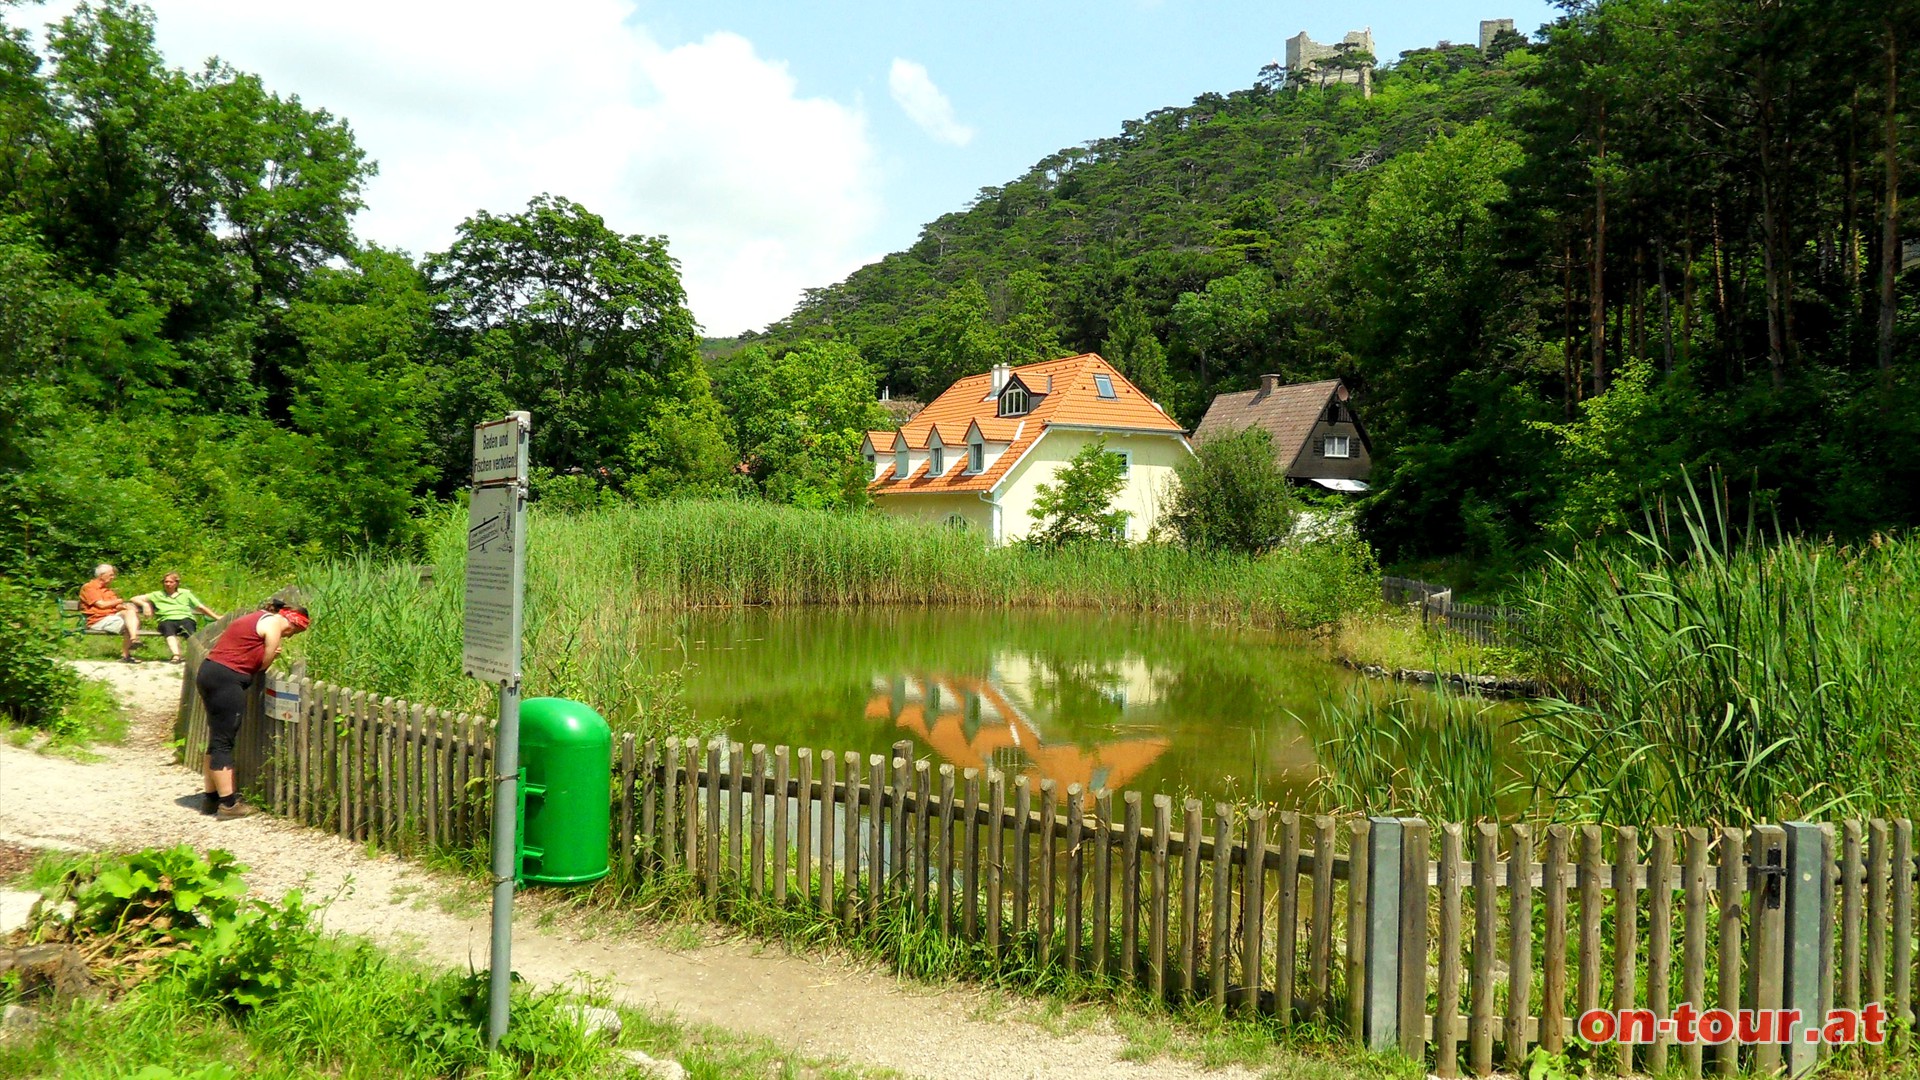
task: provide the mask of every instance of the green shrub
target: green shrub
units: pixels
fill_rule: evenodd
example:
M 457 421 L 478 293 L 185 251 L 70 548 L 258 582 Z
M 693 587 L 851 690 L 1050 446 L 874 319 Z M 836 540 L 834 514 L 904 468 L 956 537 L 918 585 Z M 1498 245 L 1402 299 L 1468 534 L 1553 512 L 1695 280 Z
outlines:
M 1297 506 L 1284 473 L 1275 458 L 1270 434 L 1259 427 L 1250 427 L 1231 436 L 1202 442 L 1191 456 L 1180 461 L 1174 468 L 1180 480 L 1167 515 L 1170 525 L 1185 546 L 1200 551 L 1224 551 L 1255 555 L 1273 549 L 1290 535 Z
M 18 723 L 45 725 L 57 721 L 77 693 L 77 679 L 72 670 L 56 661 L 51 654 L 59 633 L 49 605 L 23 586 L 0 576 L 0 717 Z
M 244 889 L 243 868 L 228 851 L 213 849 L 203 858 L 188 845 L 168 849 L 147 849 L 99 866 L 90 880 L 69 883 L 75 902 L 74 926 L 78 932 L 106 937 L 119 944 L 149 946 L 185 942 L 191 932 L 236 916 Z
M 251 900 L 227 917 L 216 919 L 184 935 L 191 947 L 173 955 L 173 967 L 202 1001 L 238 1010 L 253 1009 L 272 1000 L 291 987 L 305 966 L 318 938 L 312 924 L 312 912 L 298 891 L 289 891 L 278 904 Z

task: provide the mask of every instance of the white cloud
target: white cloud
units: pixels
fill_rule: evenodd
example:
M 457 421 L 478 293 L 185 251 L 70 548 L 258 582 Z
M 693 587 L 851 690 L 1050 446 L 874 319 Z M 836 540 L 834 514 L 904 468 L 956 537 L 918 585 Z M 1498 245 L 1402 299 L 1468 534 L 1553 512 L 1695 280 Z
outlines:
M 269 87 L 346 117 L 381 172 L 368 187 L 356 228 L 365 239 L 422 253 L 447 247 L 459 222 L 474 211 L 515 212 L 541 191 L 575 199 L 624 232 L 666 235 L 681 266 L 693 311 L 711 334 L 755 328 L 787 314 L 803 288 L 829 283 L 870 259 L 880 212 L 876 157 L 861 110 L 829 99 L 802 96 L 785 63 L 758 55 L 751 41 L 730 32 L 667 49 L 636 22 L 631 0 L 548 0 L 538 6 L 481 0 L 452 9 L 429 0 L 337 0 L 328 4 L 262 4 L 254 0 L 154 0 L 160 46 L 171 64 L 193 70 L 210 54 L 262 75 Z
M 892 63 L 889 75 L 889 88 L 893 99 L 914 123 L 933 139 L 957 146 L 964 146 L 972 139 L 974 132 L 971 127 L 960 123 L 955 116 L 952 103 L 933 82 L 926 68 L 918 63 L 896 57 Z

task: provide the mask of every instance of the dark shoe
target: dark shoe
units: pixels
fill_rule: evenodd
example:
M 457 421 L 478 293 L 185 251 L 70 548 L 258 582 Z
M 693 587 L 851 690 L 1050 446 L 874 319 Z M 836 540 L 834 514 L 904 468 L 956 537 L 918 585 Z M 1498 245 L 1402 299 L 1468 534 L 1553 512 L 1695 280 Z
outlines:
M 212 792 L 204 792 L 202 795 L 201 812 L 206 815 L 211 816 L 216 814 L 220 807 L 218 794 Z
M 167 659 L 166 663 L 177 664 L 183 663 L 183 658 L 179 656 L 172 656 Z
M 232 820 L 250 816 L 259 812 L 258 808 L 242 800 L 236 800 L 232 805 L 219 805 L 215 815 L 218 820 Z
M 120 662 L 128 664 L 138 664 L 144 662 L 139 658 L 131 655 L 127 655 L 120 658 Z

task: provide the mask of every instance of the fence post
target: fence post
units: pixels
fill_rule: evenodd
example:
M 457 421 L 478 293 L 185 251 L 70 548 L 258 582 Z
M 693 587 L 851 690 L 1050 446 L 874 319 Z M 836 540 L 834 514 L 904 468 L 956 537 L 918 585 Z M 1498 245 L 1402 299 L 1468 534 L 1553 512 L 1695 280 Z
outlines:
M 1365 1046 L 1373 1052 L 1386 1052 L 1399 1045 L 1398 1014 L 1399 1002 L 1402 840 L 1402 820 L 1394 817 L 1370 817 L 1367 835 L 1367 861 L 1364 982 L 1357 992 L 1364 1001 L 1363 1025 Z
M 1829 929 L 1832 925 L 1831 892 L 1827 886 L 1830 855 L 1827 832 L 1819 826 L 1801 821 L 1785 824 L 1785 921 L 1783 1007 L 1799 1011 L 1801 1018 L 1785 1034 L 1788 1075 L 1804 1075 L 1818 1063 L 1819 1045 L 1806 1041 L 1806 1031 L 1819 1029 L 1824 1021 L 1830 996 Z

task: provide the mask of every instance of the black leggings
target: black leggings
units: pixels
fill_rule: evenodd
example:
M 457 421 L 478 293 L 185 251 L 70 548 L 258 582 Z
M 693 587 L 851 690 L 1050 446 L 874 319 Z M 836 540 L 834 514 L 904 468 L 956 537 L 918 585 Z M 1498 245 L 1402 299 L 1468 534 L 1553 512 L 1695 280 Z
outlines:
M 234 748 L 246 706 L 247 693 L 252 681 L 251 676 L 243 675 L 218 662 L 208 660 L 201 663 L 195 681 L 206 711 L 209 736 L 208 767 L 216 771 L 234 768 Z

